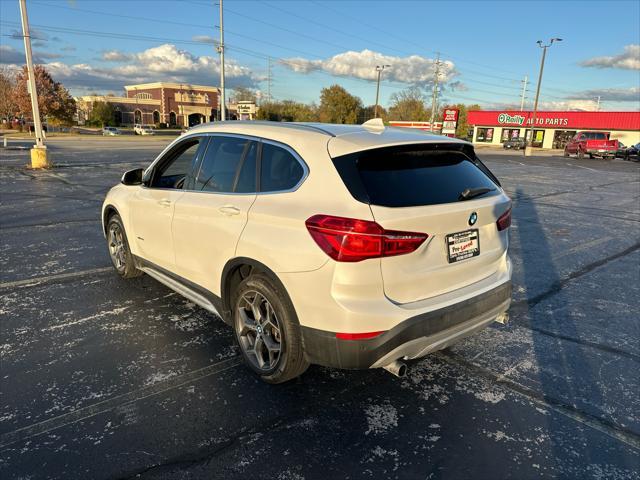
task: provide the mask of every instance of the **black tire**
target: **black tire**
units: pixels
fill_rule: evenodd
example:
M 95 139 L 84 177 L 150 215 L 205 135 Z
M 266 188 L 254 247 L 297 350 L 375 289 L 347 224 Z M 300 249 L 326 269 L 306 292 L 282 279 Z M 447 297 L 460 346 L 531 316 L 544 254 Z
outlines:
M 568 157 L 570 156 L 569 152 L 565 149 L 564 150 L 564 157 Z
M 118 214 L 114 214 L 109 217 L 106 230 L 107 234 L 107 244 L 111 260 L 115 269 L 120 276 L 127 279 L 137 277 L 144 273 L 135 266 L 135 261 L 131 253 L 123 223 Z
M 590 153 L 588 155 L 590 159 L 593 159 L 594 157 L 594 155 Z
M 232 296 L 232 316 L 235 335 L 242 354 L 246 363 L 263 381 L 273 384 L 283 383 L 299 376 L 305 372 L 309 365 L 304 356 L 302 337 L 297 316 L 287 293 L 265 274 L 256 274 L 248 277 L 241 282 Z M 251 305 L 259 308 L 260 318 L 257 322 Z M 279 348 L 276 360 L 274 351 L 269 349 L 268 343 Z M 268 363 L 264 362 L 266 353 Z M 272 312 L 267 312 L 270 305 Z M 263 299 L 269 304 L 261 303 Z M 253 326 L 248 325 L 253 321 Z M 259 365 L 261 361 L 265 364 Z

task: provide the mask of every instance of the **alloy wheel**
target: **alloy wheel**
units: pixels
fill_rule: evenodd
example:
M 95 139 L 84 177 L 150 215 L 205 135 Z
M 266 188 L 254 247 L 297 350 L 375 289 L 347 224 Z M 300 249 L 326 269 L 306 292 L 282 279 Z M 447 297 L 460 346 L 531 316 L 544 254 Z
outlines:
M 280 360 L 282 347 L 281 327 L 273 307 L 267 299 L 260 293 L 256 291 L 250 291 L 243 294 L 237 305 L 238 313 L 236 322 L 239 344 L 254 367 L 261 371 L 269 371 L 275 368 Z
M 119 272 L 124 269 L 126 265 L 126 250 L 123 232 L 120 226 L 116 223 L 112 223 L 109 227 L 109 232 L 108 243 L 110 256 L 114 265 Z

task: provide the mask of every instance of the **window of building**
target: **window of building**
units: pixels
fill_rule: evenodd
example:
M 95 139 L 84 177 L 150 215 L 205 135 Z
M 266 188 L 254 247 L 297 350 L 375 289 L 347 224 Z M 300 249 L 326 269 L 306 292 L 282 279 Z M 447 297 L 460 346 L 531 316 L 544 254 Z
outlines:
M 502 130 L 501 141 L 503 143 L 510 140 L 517 138 L 519 138 L 520 128 L 515 128 L 517 129 L 504 129 Z
M 135 98 L 142 99 L 152 99 L 152 95 L 149 93 L 144 92 L 140 92 L 135 94 Z
M 153 123 L 155 124 L 159 124 L 160 122 L 160 112 L 156 110 L 156 111 L 153 112 Z
M 557 130 L 554 132 L 553 147 L 555 149 L 563 149 L 570 140 L 576 135 L 576 131 Z
M 287 150 L 281 147 L 268 143 L 264 143 L 262 148 L 261 163 L 260 192 L 269 192 L 289 190 L 295 187 L 300 181 L 304 174 L 304 169 L 298 160 Z
M 494 128 L 478 128 L 477 130 L 476 141 L 479 142 L 489 142 L 489 143 L 493 141 Z
M 527 142 L 531 142 L 531 145 L 534 147 L 542 147 L 543 144 L 545 131 L 543 130 L 534 130 L 534 132 L 533 141 L 531 141 L 531 130 L 527 130 L 526 134 L 526 138 Z

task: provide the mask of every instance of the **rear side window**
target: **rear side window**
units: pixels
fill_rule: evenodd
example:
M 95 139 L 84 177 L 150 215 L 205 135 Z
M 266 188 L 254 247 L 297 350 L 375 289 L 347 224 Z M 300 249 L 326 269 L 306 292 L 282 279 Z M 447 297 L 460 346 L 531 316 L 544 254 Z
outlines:
M 295 187 L 300 181 L 304 174 L 304 169 L 298 160 L 286 149 L 267 143 L 263 143 L 262 148 L 261 163 L 260 192 L 272 192 L 289 190 Z
M 238 137 L 212 136 L 195 180 L 195 191 L 202 191 L 228 193 L 233 192 L 236 181 L 237 174 L 245 153 L 249 151 L 254 143 L 250 140 Z
M 392 147 L 370 150 L 335 158 L 334 163 L 347 187 L 356 199 L 375 205 L 391 207 L 403 207 L 433 205 L 461 201 L 461 195 L 466 189 L 490 189 L 476 198 L 494 195 L 499 192 L 498 183 L 491 178 L 491 173 L 478 161 L 473 161 L 461 151 L 448 151 L 440 150 L 431 145 L 409 145 L 411 146 Z

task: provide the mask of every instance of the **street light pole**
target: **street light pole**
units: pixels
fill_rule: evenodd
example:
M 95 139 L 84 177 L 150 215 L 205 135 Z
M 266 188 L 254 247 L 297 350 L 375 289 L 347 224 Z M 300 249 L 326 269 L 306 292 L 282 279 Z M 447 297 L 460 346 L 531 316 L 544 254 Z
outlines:
M 532 118 L 531 129 L 530 145 L 526 145 L 524 152 L 525 156 L 531 156 L 532 150 L 534 132 L 537 114 L 538 104 L 542 78 L 544 69 L 544 65 L 546 56 L 547 49 L 555 42 L 563 41 L 561 38 L 551 38 L 549 45 L 544 45 L 542 41 L 537 41 L 538 46 L 542 48 L 543 52 L 541 61 L 538 81 L 537 85 Z M 526 134 L 525 136 L 525 143 L 526 141 Z
M 226 110 L 225 87 L 225 79 L 224 42 L 223 10 L 223 0 L 219 0 L 220 31 L 220 43 L 218 47 L 218 51 L 220 55 L 220 100 L 221 116 L 220 114 L 221 121 L 226 121 Z
M 390 65 L 378 65 L 374 68 L 376 68 L 377 74 L 377 81 L 376 96 L 374 112 L 374 118 L 378 118 L 379 93 L 381 76 L 382 71 L 386 68 L 390 67 Z
M 31 162 L 32 168 L 43 168 L 49 166 L 43 134 L 42 126 L 39 109 L 37 92 L 35 74 L 32 55 L 31 42 L 26 4 L 26 0 L 19 0 L 21 18 L 28 76 L 28 88 L 31 98 L 36 144 L 31 151 Z

